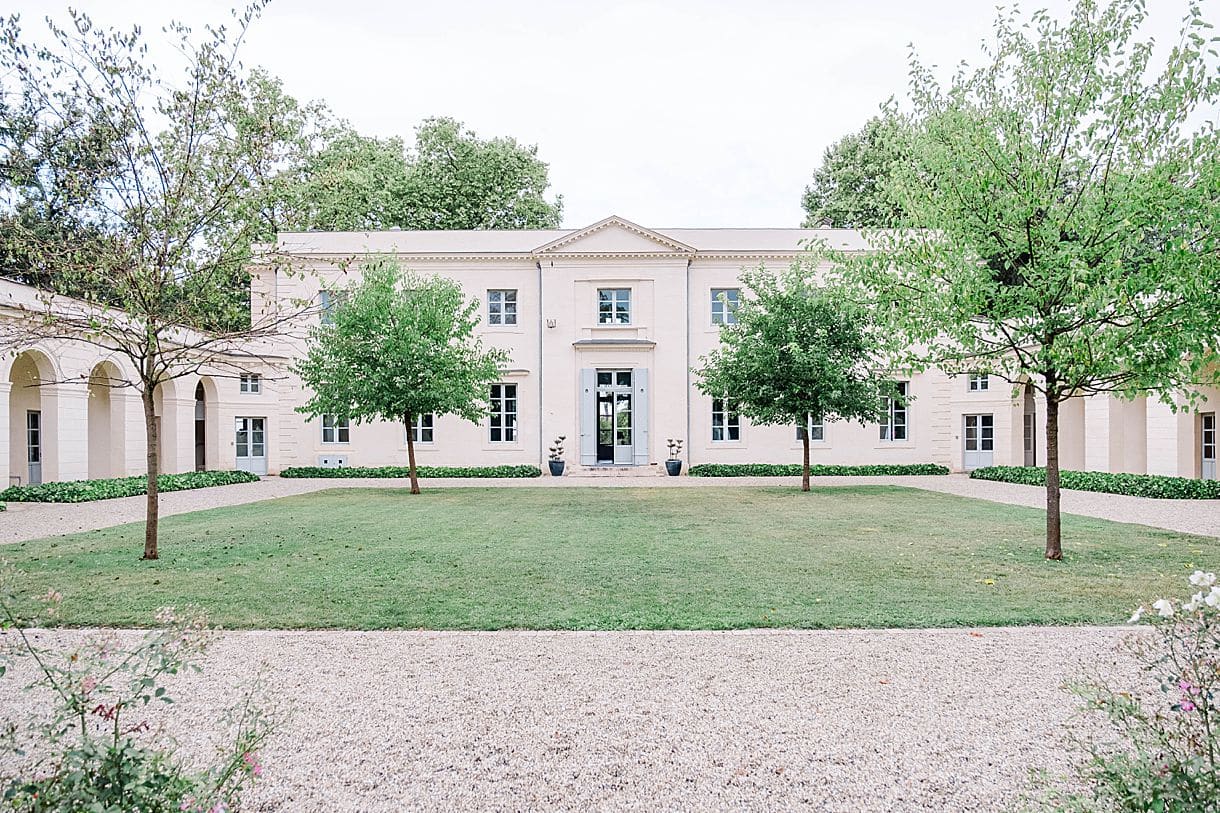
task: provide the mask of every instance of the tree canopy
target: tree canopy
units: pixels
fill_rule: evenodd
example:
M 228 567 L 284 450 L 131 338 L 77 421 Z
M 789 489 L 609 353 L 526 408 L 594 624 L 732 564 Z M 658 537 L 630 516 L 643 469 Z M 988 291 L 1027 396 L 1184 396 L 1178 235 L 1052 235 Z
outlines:
M 1067 398 L 1095 393 L 1152 394 L 1174 403 L 1210 378 L 1220 327 L 1216 318 L 1220 278 L 1220 152 L 1214 125 L 1220 78 L 1209 52 L 1215 47 L 1197 3 L 1191 2 L 1180 40 L 1161 68 L 1153 64 L 1153 44 L 1137 36 L 1147 12 L 1140 0 L 1117 0 L 1102 8 L 1092 0 L 1080 0 L 1062 23 L 1041 11 L 1025 21 L 1014 12 L 1001 12 L 983 66 L 959 71 L 943 86 L 930 68 L 913 59 L 907 134 L 901 141 L 911 160 L 895 166 L 885 190 L 922 229 L 870 234 L 876 252 L 837 258 L 872 295 L 888 330 L 905 341 L 904 365 L 993 374 L 1017 385 L 1030 384 L 1047 397 L 1048 558 L 1059 558 L 1058 407 Z
M 312 416 L 331 414 L 343 416 L 358 423 L 378 420 L 403 423 L 407 430 L 412 493 L 419 493 L 411 428 L 421 415 L 457 415 L 473 422 L 485 417 L 490 384 L 498 379 L 508 356 L 499 349 L 484 349 L 474 332 L 479 322 L 479 301 L 466 298 L 458 282 L 440 277 L 422 277 L 402 270 L 394 260 L 377 260 L 365 266 L 362 282 L 344 292 L 329 318 L 313 331 L 305 357 L 293 367 L 311 394 L 299 411 Z
M 903 141 L 903 121 L 890 110 L 882 115 L 872 118 L 858 131 L 845 136 L 828 147 L 823 154 L 822 161 L 802 196 L 802 207 L 806 214 L 804 226 L 810 228 L 824 227 L 839 228 L 894 228 L 906 223 L 900 203 L 891 196 L 888 186 L 891 174 L 897 164 L 910 159 Z
M 720 328 L 720 345 L 701 360 L 696 386 L 707 396 L 729 398 L 739 412 L 758 424 L 783 424 L 804 428 L 809 419 L 873 421 L 878 416 L 883 397 L 891 394 L 891 388 L 879 379 L 880 345 L 871 328 L 868 312 L 854 303 L 843 290 L 821 284 L 816 280 L 816 266 L 798 262 L 781 275 L 761 268 L 745 272 L 741 278 L 744 289 L 733 323 Z M 803 432 L 803 490 L 809 491 L 809 436 Z

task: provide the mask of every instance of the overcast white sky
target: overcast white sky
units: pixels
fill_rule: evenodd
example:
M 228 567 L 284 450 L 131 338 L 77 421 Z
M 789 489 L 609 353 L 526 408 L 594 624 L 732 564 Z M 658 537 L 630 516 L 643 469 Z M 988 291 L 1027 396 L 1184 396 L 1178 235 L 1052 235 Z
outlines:
M 995 3 L 984 0 L 613 0 L 603 3 L 550 0 L 402 0 L 274 0 L 250 36 L 243 60 L 275 72 L 298 99 L 322 98 L 365 134 L 409 136 L 423 117 L 454 116 L 483 136 L 510 135 L 537 146 L 551 170 L 552 191 L 563 194 L 565 226 L 579 227 L 614 213 L 648 226 L 796 226 L 801 221 L 800 194 L 827 145 L 862 124 L 887 97 L 905 92 L 908 43 L 929 63 L 950 67 L 964 59 L 975 62 L 995 14 Z M 74 1 L 98 22 L 158 32 L 168 13 L 193 24 L 224 19 L 237 0 L 143 0 Z M 1162 45 L 1174 42 L 1183 7 L 1182 0 L 1147 0 L 1152 16 L 1148 29 Z M 68 3 L 39 0 L 7 0 L 5 12 L 20 12 L 27 31 L 42 36 L 45 15 L 61 16 Z M 1066 13 L 1070 0 L 1042 0 L 1021 5 Z M 1220 22 L 1219 3 L 1212 0 L 1208 17 Z

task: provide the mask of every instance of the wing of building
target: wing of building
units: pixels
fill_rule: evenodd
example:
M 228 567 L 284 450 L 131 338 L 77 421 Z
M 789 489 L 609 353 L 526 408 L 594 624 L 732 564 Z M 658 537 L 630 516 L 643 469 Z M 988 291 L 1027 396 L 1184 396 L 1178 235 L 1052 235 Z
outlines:
M 420 465 L 542 464 L 553 439 L 565 435 L 572 468 L 628 467 L 652 472 L 665 459 L 667 439 L 682 439 L 687 463 L 797 462 L 800 458 L 798 427 L 752 425 L 727 402 L 699 394 L 691 371 L 716 344 L 721 323 L 732 320 L 741 269 L 759 265 L 786 266 L 814 238 L 843 250 L 865 250 L 862 236 L 852 230 L 647 228 L 614 216 L 582 229 L 280 234 L 275 247 L 311 273 L 289 275 L 270 266 L 253 270 L 251 306 L 257 312 L 288 301 L 326 302 L 358 275 L 362 255 L 394 255 L 407 267 L 452 278 L 483 304 L 481 335 L 487 344 L 505 349 L 512 360 L 489 392 L 490 414 L 478 425 L 452 416 L 424 416 L 413 429 Z M 295 465 L 404 465 L 407 428 L 394 424 L 349 424 L 342 415 L 309 420 L 295 410 L 306 398 L 289 365 L 304 350 L 299 341 L 286 337 L 269 350 L 243 362 L 246 375 L 207 370 L 164 386 L 157 396 L 164 471 L 239 468 L 267 474 Z M 9 483 L 139 474 L 144 467 L 143 415 L 135 395 L 103 384 L 122 375 L 121 361 L 84 344 L 61 339 L 34 344 L 6 360 L 8 375 L 0 375 L 0 462 Z M 985 376 L 950 376 L 932 370 L 899 381 L 909 400 L 892 404 L 882 424 L 815 423 L 810 426 L 814 463 L 940 463 L 959 471 L 985 465 L 1044 464 L 1044 406 L 1037 397 Z M 1073 399 L 1061 410 L 1062 467 L 1215 478 L 1215 411 L 1220 393 L 1214 392 L 1194 411 L 1176 413 L 1154 399 L 1124 401 L 1104 396 Z M 31 295 L 24 286 L 0 280 L 0 317 Z

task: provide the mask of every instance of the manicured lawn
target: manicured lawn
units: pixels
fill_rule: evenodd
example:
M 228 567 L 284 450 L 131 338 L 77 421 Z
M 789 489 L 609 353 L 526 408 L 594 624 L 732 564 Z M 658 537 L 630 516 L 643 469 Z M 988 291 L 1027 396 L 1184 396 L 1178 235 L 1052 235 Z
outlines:
M 402 489 L 336 490 L 164 519 L 161 561 L 141 563 L 142 527 L 134 525 L 6 546 L 0 552 L 25 574 L 21 583 L 32 597 L 53 588 L 64 594 L 63 617 L 71 624 L 136 625 L 149 623 L 157 607 L 195 603 L 224 627 L 303 627 L 483 629 L 520 628 L 569 629 L 932 626 L 1124 622 L 1133 607 L 1166 593 L 1179 594 L 1190 569 L 1220 565 L 1218 541 L 1080 517 L 1065 517 L 1065 562 L 1052 564 L 1041 559 L 1043 516 L 1039 511 L 902 488 L 864 486 L 816 489 L 807 495 L 786 487 L 681 489 L 444 488 L 413 498 Z

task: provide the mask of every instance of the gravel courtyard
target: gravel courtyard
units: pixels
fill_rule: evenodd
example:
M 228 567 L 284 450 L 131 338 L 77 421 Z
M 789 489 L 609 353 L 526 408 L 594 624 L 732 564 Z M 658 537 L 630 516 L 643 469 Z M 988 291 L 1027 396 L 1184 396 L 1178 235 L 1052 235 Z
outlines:
M 654 810 L 996 811 L 1012 809 L 1031 768 L 1064 769 L 1061 742 L 1078 719 L 1063 683 L 1089 668 L 1113 669 L 1122 630 L 1110 628 L 1007 628 L 967 630 L 687 633 L 622 633 L 252 632 L 227 634 L 212 648 L 204 675 L 179 678 L 169 729 L 187 748 L 207 748 L 202 732 L 229 701 L 232 687 L 248 682 L 264 663 L 269 687 L 294 705 L 293 716 L 264 755 L 267 774 L 247 800 L 257 811 L 518 810 Z M 0 709 L 17 716 L 35 712 L 35 699 L 18 695 L 19 674 L 0 680 Z M 65 644 L 81 632 L 55 632 Z

